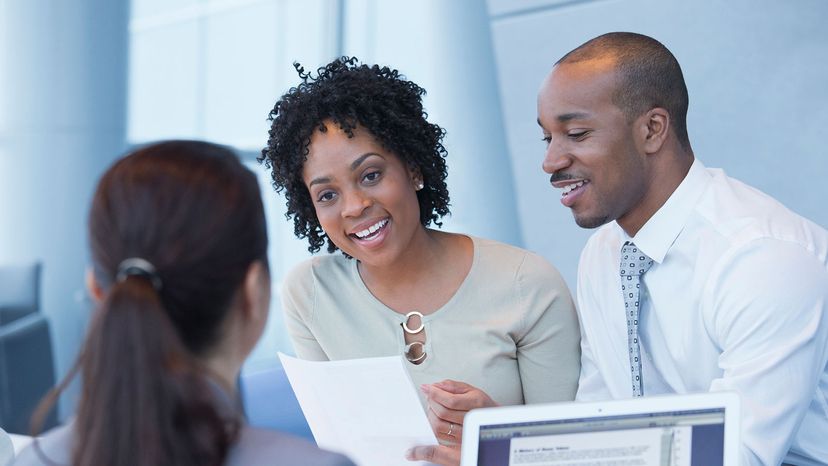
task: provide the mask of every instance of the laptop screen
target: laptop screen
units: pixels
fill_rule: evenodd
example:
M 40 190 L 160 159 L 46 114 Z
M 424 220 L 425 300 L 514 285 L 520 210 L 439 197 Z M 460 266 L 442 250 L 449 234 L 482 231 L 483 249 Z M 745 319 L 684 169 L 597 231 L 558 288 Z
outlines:
M 481 425 L 479 433 L 478 466 L 611 466 L 722 466 L 724 459 L 724 408 L 619 415 L 506 424 Z

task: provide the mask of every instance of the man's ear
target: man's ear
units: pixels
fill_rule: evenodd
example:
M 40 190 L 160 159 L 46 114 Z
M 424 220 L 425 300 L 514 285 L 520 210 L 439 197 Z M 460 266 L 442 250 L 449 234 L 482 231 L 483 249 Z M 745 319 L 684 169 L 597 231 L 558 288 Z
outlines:
M 668 137 L 670 126 L 670 117 L 669 113 L 666 109 L 659 107 L 655 107 L 647 112 L 638 119 L 638 133 L 640 137 L 640 143 L 645 153 L 650 154 L 659 152 L 664 145 Z
M 86 269 L 85 279 L 85 283 L 88 291 L 90 295 L 96 303 L 100 302 L 103 298 L 104 293 L 102 289 L 95 278 L 94 273 L 91 267 Z

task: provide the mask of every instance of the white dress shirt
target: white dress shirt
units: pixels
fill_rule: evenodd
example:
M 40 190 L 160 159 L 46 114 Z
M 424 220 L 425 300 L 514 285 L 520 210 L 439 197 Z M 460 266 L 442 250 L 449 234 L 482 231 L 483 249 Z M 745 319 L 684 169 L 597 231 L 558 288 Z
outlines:
M 656 262 L 643 277 L 640 328 L 644 395 L 729 390 L 739 392 L 742 402 L 742 465 L 777 465 L 783 461 L 797 465 L 828 464 L 828 231 L 795 214 L 762 192 L 726 176 L 722 170 L 707 169 L 696 159 L 685 179 L 662 207 L 632 239 L 614 222 L 600 228 L 589 240 L 580 260 L 577 294 L 582 336 L 582 365 L 577 400 L 628 398 L 632 396 L 623 298 L 620 291 L 619 258 L 623 243 L 629 240 Z

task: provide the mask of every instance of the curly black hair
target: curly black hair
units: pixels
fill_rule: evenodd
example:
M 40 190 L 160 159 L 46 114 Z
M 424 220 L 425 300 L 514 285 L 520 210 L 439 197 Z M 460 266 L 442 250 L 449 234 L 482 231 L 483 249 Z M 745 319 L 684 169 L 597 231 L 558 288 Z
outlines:
M 300 238 L 308 238 L 310 252 L 318 252 L 327 240 L 327 250 L 334 253 L 338 248 L 326 235 L 319 222 L 309 193 L 302 178 L 303 167 L 308 155 L 311 136 L 315 130 L 326 132 L 325 119 L 334 122 L 351 138 L 356 127 L 365 128 L 380 145 L 401 158 L 408 166 L 418 169 L 423 177 L 424 188 L 417 191 L 421 224 L 426 227 L 433 222 L 440 227 L 439 219 L 449 213 L 449 196 L 446 183 L 447 171 L 445 159 L 447 153 L 442 143 L 446 131 L 439 126 L 428 122 L 422 103 L 425 90 L 404 77 L 396 70 L 377 65 L 369 66 L 361 63 L 354 57 L 340 57 L 318 70 L 315 78 L 298 63 L 293 63 L 302 82 L 285 93 L 276 103 L 268 118 L 272 122 L 267 144 L 258 160 L 272 171 L 273 186 L 278 193 L 285 192 L 287 210 L 286 218 L 293 218 L 295 235 Z

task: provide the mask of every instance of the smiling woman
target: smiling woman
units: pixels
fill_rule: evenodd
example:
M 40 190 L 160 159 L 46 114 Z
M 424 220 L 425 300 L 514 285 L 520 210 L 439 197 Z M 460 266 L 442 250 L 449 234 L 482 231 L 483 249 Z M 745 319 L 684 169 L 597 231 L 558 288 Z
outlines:
M 330 242 L 350 256 L 361 258 L 364 268 L 389 265 L 408 250 L 412 242 L 425 239 L 417 236 L 426 232 L 419 220 L 419 207 L 416 192 L 425 187 L 419 170 L 405 164 L 400 158 L 378 144 L 366 130 L 360 127 L 353 129 L 351 137 L 330 119 L 323 123 L 328 130 L 314 132 L 311 138 L 308 157 L 303 168 L 303 175 L 320 225 Z
M 455 448 L 461 438 L 463 417 L 472 408 L 491 405 L 534 403 L 573 399 L 579 373 L 579 331 L 571 296 L 557 270 L 536 254 L 498 242 L 429 228 L 449 212 L 443 128 L 427 122 L 421 100 L 424 90 L 387 67 L 361 65 L 354 59 L 340 58 L 321 68 L 315 78 L 297 65 L 302 82 L 280 98 L 272 111 L 270 138 L 260 160 L 271 169 L 275 189 L 285 194 L 297 237 L 307 237 L 311 253 L 326 245 L 329 252 L 341 250 L 343 254 L 317 256 L 296 267 L 285 280 L 282 294 L 287 326 L 299 358 L 316 360 L 405 355 L 411 375 L 426 396 L 431 424 L 439 439 Z M 452 463 L 456 458 L 456 449 L 442 447 L 431 461 Z

